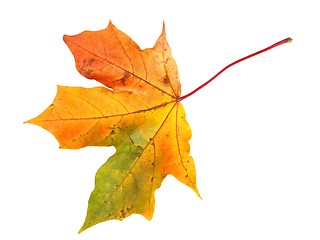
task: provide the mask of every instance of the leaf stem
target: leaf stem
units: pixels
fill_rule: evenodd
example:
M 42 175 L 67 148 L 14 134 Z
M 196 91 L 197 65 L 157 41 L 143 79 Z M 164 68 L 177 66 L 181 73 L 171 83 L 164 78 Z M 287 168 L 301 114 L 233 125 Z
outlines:
M 276 47 L 285 43 L 289 43 L 293 40 L 290 38 L 286 38 L 272 45 L 261 50 L 244 57 L 233 62 L 228 65 L 222 69 L 215 75 L 207 81 L 191 92 L 183 96 L 178 99 L 180 101 L 187 98 L 195 93 L 204 87 L 211 82 L 216 78 L 222 73 L 226 70 L 232 66 L 245 60 L 252 57 Z

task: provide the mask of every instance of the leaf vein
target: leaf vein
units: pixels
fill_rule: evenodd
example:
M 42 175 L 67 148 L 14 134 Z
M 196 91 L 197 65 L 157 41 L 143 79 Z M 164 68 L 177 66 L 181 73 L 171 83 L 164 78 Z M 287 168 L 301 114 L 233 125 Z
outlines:
M 172 91 L 174 94 L 176 98 L 178 98 L 177 94 L 174 90 L 172 85 L 171 80 L 168 75 L 167 67 L 166 62 L 164 58 L 164 54 L 165 48 L 164 49 L 165 38 L 163 39 L 162 48 L 162 58 L 164 69 L 166 73 L 166 77 L 167 77 Z
M 151 86 L 156 89 L 173 98 L 176 99 L 177 97 L 169 93 L 154 85 L 149 82 L 145 79 L 126 69 L 110 61 L 106 58 L 102 57 L 87 49 L 86 49 L 72 41 L 68 40 L 71 44 L 73 44 L 79 48 L 83 49 L 82 50 L 87 52 L 98 58 L 102 59 L 102 60 L 107 62 L 116 67 L 117 68 L 118 68 L 129 73 L 133 76 L 141 80 L 146 84 Z
M 147 148 L 151 143 L 152 141 L 157 135 L 162 128 L 164 124 L 168 118 L 172 111 L 176 105 L 175 103 L 172 108 L 171 108 L 161 124 L 153 136 L 153 137 L 149 138 L 151 139 L 141 151 L 132 165 L 126 174 L 123 178 L 121 182 L 118 184 L 117 185 L 115 189 L 111 192 L 110 193 L 109 197 L 105 200 L 107 201 L 111 198 L 114 193 L 121 187 L 122 187 L 124 182 L 132 171 L 138 162 L 141 158 L 141 156 Z
M 105 116 L 106 115 L 101 116 L 91 117 L 85 117 L 69 118 L 51 119 L 44 119 L 36 121 L 34 122 L 46 122 L 65 121 L 74 121 L 87 120 L 91 120 L 108 118 L 117 117 L 121 116 L 121 117 L 129 115 L 141 113 L 157 109 L 165 106 L 171 103 L 175 102 L 175 100 L 172 101 L 163 103 L 154 107 L 149 108 L 147 109 L 139 110 L 131 112 L 125 113 L 116 114 Z

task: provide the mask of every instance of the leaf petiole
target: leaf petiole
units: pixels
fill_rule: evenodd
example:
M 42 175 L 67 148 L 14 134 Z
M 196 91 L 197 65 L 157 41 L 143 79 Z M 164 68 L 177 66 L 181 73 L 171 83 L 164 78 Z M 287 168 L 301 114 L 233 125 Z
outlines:
M 180 97 L 178 100 L 180 101 L 187 98 L 195 93 L 204 87 L 211 82 L 216 78 L 222 73 L 229 68 L 234 65 L 243 61 L 259 54 L 267 51 L 271 49 L 281 45 L 285 43 L 289 43 L 293 41 L 292 40 L 291 38 L 286 38 L 272 45 L 261 50 L 244 57 L 233 62 L 228 65 L 222 69 L 215 75 L 207 81 L 191 92 L 185 95 Z

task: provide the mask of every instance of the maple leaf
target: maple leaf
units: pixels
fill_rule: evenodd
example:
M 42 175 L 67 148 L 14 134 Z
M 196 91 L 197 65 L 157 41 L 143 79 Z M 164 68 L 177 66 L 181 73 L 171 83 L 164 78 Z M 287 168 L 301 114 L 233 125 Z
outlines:
M 190 153 L 189 141 L 191 137 L 191 130 L 185 118 L 185 111 L 179 100 L 181 91 L 177 68 L 166 39 L 165 26 L 153 48 L 142 50 L 127 35 L 120 31 L 110 22 L 106 30 L 96 31 L 86 31 L 74 36 L 64 36 L 64 40 L 74 55 L 77 69 L 84 77 L 97 80 L 107 87 L 96 87 L 90 88 L 58 86 L 57 94 L 52 104 L 41 114 L 28 122 L 35 124 L 51 132 L 57 139 L 61 148 L 76 149 L 88 146 L 112 146 L 116 147 L 116 153 L 96 172 L 95 187 L 89 199 L 87 215 L 80 232 L 100 222 L 112 219 L 122 220 L 135 212 L 150 220 L 153 216 L 155 200 L 154 193 L 167 175 L 171 174 L 182 183 L 190 187 L 200 197 L 196 184 L 196 173 L 194 163 Z
M 264 49 L 232 62 L 203 84 L 191 92 L 181 97 L 181 88 L 176 64 L 171 55 L 171 50 L 166 39 L 165 25 L 153 48 L 142 49 L 125 34 L 116 28 L 111 22 L 106 29 L 98 31 L 86 31 L 74 36 L 64 36 L 64 40 L 74 56 L 77 69 L 84 77 L 98 81 L 106 87 L 91 88 L 58 86 L 56 97 L 53 102 L 43 113 L 27 122 L 37 125 L 47 130 L 55 136 L 59 143 L 61 148 L 72 149 L 77 149 L 88 146 L 115 146 L 116 152 L 97 171 L 95 181 L 95 187 L 89 199 L 86 219 L 79 232 L 101 222 L 113 219 L 122 220 L 134 213 L 143 215 L 148 221 L 153 217 L 155 200 L 154 193 L 168 174 L 172 175 L 182 183 L 188 186 L 200 197 L 196 183 L 196 173 L 193 159 L 190 155 L 190 146 L 191 130 L 186 120 L 186 115 L 181 101 L 190 96 L 205 86 L 230 67 L 242 61 L 285 43 L 291 42 L 291 38 L 287 38 Z

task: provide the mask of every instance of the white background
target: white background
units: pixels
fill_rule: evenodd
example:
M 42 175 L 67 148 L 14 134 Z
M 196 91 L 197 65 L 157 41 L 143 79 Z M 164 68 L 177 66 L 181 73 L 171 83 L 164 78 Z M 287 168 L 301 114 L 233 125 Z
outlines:
M 65 240 L 136 239 L 260 239 L 320 239 L 320 129 L 319 125 L 320 85 L 319 60 L 320 51 L 319 10 L 316 0 L 222 1 L 176 1 L 172 0 L 152 1 L 123 1 L 115 0 L 93 1 L 51 1 L 2 1 L 0 5 L 1 34 L 0 41 L 1 90 L 0 207 L 0 239 Z M 81 86 L 92 86 L 97 84 L 82 77 L 75 69 L 73 57 L 62 40 L 63 34 L 76 34 L 84 30 L 98 30 L 106 27 L 110 18 L 118 28 L 126 33 L 143 48 L 152 47 L 161 31 L 163 19 L 166 24 L 168 40 L 178 65 L 182 86 L 183 94 L 190 92 L 230 62 L 290 36 L 294 41 L 231 68 L 212 83 L 192 97 L 183 101 L 193 133 L 191 147 L 197 170 L 197 183 L 203 199 L 199 199 L 192 191 L 169 176 L 156 193 L 156 207 L 154 217 L 150 222 L 138 215 L 132 216 L 123 221 L 110 221 L 99 224 L 78 235 L 77 233 L 83 222 L 96 171 L 113 152 L 113 148 L 87 148 L 79 150 L 59 150 L 57 142 L 52 135 L 38 127 L 22 123 L 40 114 L 52 101 L 56 92 L 56 85 Z

